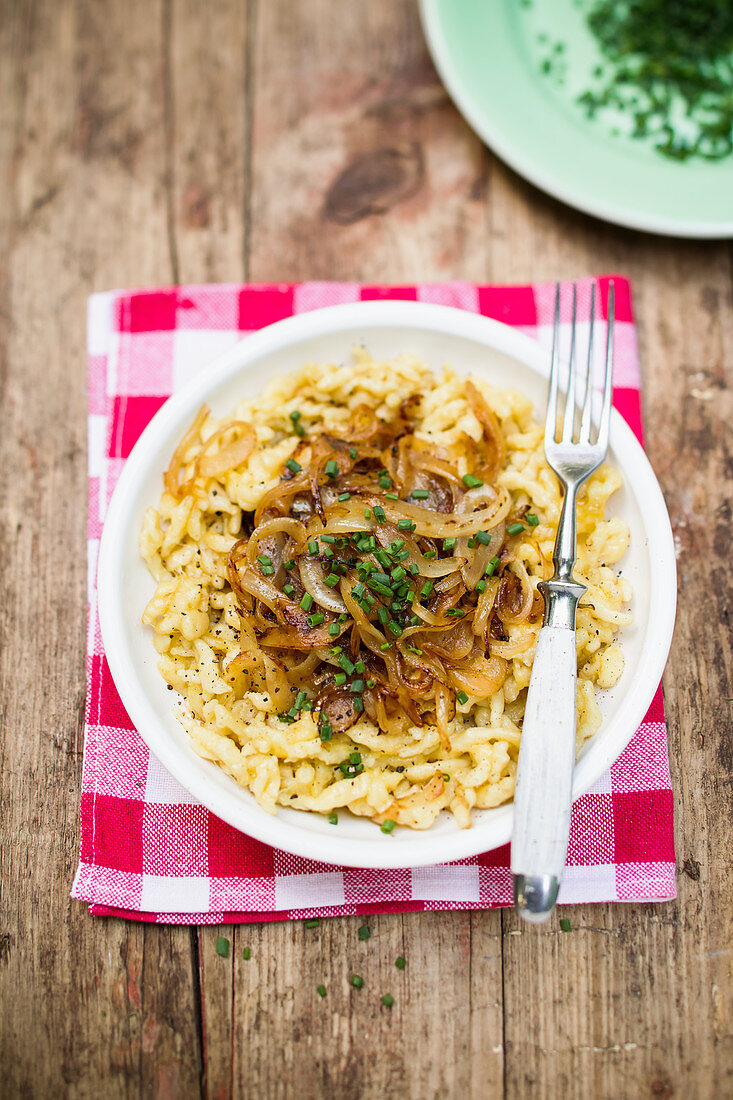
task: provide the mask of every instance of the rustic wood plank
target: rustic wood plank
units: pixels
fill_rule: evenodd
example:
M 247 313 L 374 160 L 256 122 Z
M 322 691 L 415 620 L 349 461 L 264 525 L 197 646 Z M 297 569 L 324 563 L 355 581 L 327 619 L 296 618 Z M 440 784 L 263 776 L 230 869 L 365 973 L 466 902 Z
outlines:
M 373 1097 L 398 1095 L 411 1097 L 473 1095 L 502 1096 L 500 935 L 496 915 L 463 913 L 339 918 L 309 930 L 302 921 L 239 928 L 235 990 L 235 1096 L 303 1097 L 309 1100 L 335 1096 Z M 372 936 L 363 942 L 357 932 L 365 924 Z M 391 1009 L 380 1002 L 387 992 L 395 998 Z M 247 941 L 252 957 L 244 962 L 241 947 Z M 354 974 L 364 979 L 361 989 L 350 984 Z M 402 972 L 394 963 L 399 955 L 407 960 Z M 326 986 L 326 998 L 319 997 L 317 985 Z
M 456 277 L 481 279 L 485 263 L 484 149 L 454 110 L 429 60 L 413 2 L 339 6 L 337 19 L 329 0 L 294 6 L 283 0 L 271 1 L 257 6 L 254 72 L 252 231 L 252 272 L 255 279 L 360 279 L 372 283 Z
M 252 236 L 249 276 L 255 280 L 338 278 L 381 282 L 453 277 L 481 278 L 484 270 L 484 150 L 454 113 L 429 61 L 412 3 L 341 7 L 337 20 L 329 3 L 294 6 L 282 1 L 258 5 L 254 57 Z M 315 933 L 292 924 L 272 924 L 237 933 L 238 944 L 248 934 L 254 957 L 240 967 L 247 987 L 235 989 L 235 1048 L 237 1095 L 329 1097 L 348 1094 L 362 1097 L 457 1095 L 470 1089 L 488 1097 L 502 1095 L 500 918 L 497 914 L 437 913 L 369 918 L 374 935 L 365 945 L 356 936 L 361 920 L 353 917 L 322 924 Z M 365 978 L 361 991 L 347 985 L 354 971 Z M 384 1009 L 379 998 L 388 991 L 396 998 L 392 1010 Z M 403 975 L 393 965 L 400 952 L 409 960 Z M 322 982 L 329 992 L 322 1002 L 315 989 Z M 469 1025 L 469 1004 L 477 1010 Z
M 248 23 L 251 16 L 250 5 L 233 0 L 207 7 L 189 0 L 172 0 L 169 16 L 164 26 L 167 120 L 168 224 L 175 280 L 183 283 L 240 281 L 245 277 L 248 253 L 246 187 L 249 171 L 249 135 L 248 90 L 250 77 Z M 234 985 L 238 967 L 235 930 L 231 927 L 204 926 L 191 932 L 195 942 L 194 981 L 198 983 L 198 1007 L 202 1049 L 202 1094 L 220 1100 L 232 1096 L 234 1052 L 232 1046 Z M 220 934 L 230 943 L 228 958 L 217 955 L 216 942 Z
M 732 469 L 730 451 L 732 317 L 729 246 L 675 241 L 632 233 L 581 217 L 518 180 L 499 165 L 490 174 L 489 203 L 493 219 L 511 227 L 510 235 L 493 234 L 490 245 L 492 278 L 523 280 L 619 270 L 632 277 L 639 324 L 648 451 L 666 496 L 680 552 L 677 630 L 664 682 L 670 728 L 679 874 L 677 903 L 660 906 L 582 906 L 570 912 L 574 933 L 522 928 L 512 913 L 505 914 L 505 975 L 508 1096 L 725 1095 L 730 1089 L 732 1035 L 727 1005 L 730 996 L 731 890 L 731 797 L 726 778 L 730 773 L 731 579 L 720 563 L 729 528 Z M 536 974 L 534 996 L 528 1004 L 521 977 Z
M 176 280 L 182 282 L 214 282 L 241 281 L 245 272 L 245 183 L 248 173 L 249 123 L 247 101 L 249 70 L 247 22 L 249 5 L 238 0 L 227 0 L 207 7 L 193 0 L 173 0 L 170 20 L 169 99 L 170 106 L 169 151 L 171 182 L 171 228 L 177 261 Z
M 78 848 L 78 810 L 84 682 L 86 460 L 84 319 L 86 294 L 118 283 L 169 280 L 171 271 L 164 213 L 164 162 L 161 156 L 161 8 L 134 3 L 122 8 L 67 2 L 4 6 L 3 72 L 12 85 L 1 101 L 3 208 L 13 216 L 2 258 L 2 469 L 13 472 L 2 483 L 2 645 L 0 649 L 4 740 L 1 778 L 7 840 L 0 851 L 2 883 L 2 1092 L 9 1096 L 118 1096 L 191 1094 L 197 1090 L 200 1071 L 191 964 L 191 941 L 188 929 L 164 929 L 90 918 L 85 907 L 68 899 Z

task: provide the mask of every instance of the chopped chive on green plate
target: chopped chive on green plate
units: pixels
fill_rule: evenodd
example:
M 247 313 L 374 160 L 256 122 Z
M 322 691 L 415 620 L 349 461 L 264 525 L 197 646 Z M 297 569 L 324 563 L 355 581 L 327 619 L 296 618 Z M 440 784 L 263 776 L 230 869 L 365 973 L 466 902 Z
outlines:
M 656 150 L 654 134 L 632 137 L 636 123 L 630 109 L 585 110 L 578 100 L 587 91 L 594 97 L 604 86 L 608 65 L 587 22 L 596 0 L 421 0 L 421 15 L 429 49 L 446 88 L 464 117 L 491 149 L 515 171 L 547 193 L 580 210 L 616 224 L 660 234 L 694 238 L 733 238 L 733 152 L 712 161 L 696 155 L 677 160 Z

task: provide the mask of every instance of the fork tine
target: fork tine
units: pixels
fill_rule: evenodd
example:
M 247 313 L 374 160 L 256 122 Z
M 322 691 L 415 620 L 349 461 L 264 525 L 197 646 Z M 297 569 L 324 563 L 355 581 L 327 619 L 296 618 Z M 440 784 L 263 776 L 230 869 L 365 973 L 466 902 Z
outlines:
M 557 408 L 559 381 L 559 337 L 560 315 L 560 284 L 559 281 L 556 285 L 556 290 L 551 367 L 547 408 L 545 426 L 545 449 L 549 448 L 555 440 L 557 429 Z
M 595 281 L 591 287 L 590 319 L 589 330 L 588 353 L 584 392 L 582 406 L 582 414 L 580 427 L 579 440 L 581 444 L 590 442 L 591 411 L 592 403 L 592 359 L 594 328 L 595 298 Z
M 612 390 L 614 345 L 615 297 L 615 285 L 612 280 L 609 284 L 608 303 L 608 314 L 605 369 L 603 398 L 598 437 L 596 445 L 604 455 L 608 447 Z
M 569 361 L 569 372 L 562 435 L 563 442 L 570 443 L 573 439 L 575 415 L 575 352 L 577 308 L 577 284 L 573 281 L 573 294 L 571 338 Z

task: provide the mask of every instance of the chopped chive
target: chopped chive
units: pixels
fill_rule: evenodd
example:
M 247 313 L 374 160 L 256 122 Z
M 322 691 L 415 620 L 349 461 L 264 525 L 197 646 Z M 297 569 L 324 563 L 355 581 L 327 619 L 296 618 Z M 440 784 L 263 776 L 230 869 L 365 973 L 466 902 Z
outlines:
M 385 511 L 381 505 L 374 506 L 374 516 L 376 520 L 380 522 L 384 522 L 386 518 Z
M 329 723 L 329 725 L 322 725 L 319 729 L 319 735 L 321 742 L 328 742 L 332 740 L 333 734 L 333 730 Z
M 359 712 L 363 712 L 364 707 L 362 695 L 354 695 L 353 703 L 355 711 Z
M 286 583 L 283 587 L 283 591 L 286 595 L 290 597 L 294 594 L 295 590 L 294 586 L 290 583 Z
M 326 464 L 324 471 L 327 476 L 331 478 L 337 478 L 339 471 L 337 462 L 331 458 Z
M 352 765 L 356 765 L 362 762 L 361 754 L 358 752 L 353 752 L 349 754 L 349 761 Z
M 385 568 L 390 568 L 391 562 L 387 553 L 383 549 L 379 548 L 374 551 L 374 556 L 379 563 Z M 376 514 L 376 508 L 375 510 L 375 516 Z
M 368 925 L 362 925 L 358 930 L 358 936 L 360 940 L 365 941 L 371 937 L 371 933 L 370 929 Z
M 519 534 L 525 530 L 523 523 L 518 522 L 508 526 L 506 530 L 507 530 L 507 534 L 511 535 L 511 536 Z
M 334 556 L 334 552 L 330 546 L 326 546 L 324 549 L 324 555 L 327 559 L 331 560 Z
M 487 586 L 486 584 L 486 580 L 482 578 L 476 583 L 475 587 L 475 591 L 482 593 L 484 592 Z
M 563 932 L 567 932 L 571 931 L 571 924 L 570 920 L 566 918 L 562 918 L 559 923 L 560 923 L 560 927 Z
M 456 542 L 455 538 L 451 537 L 443 540 L 443 549 L 448 550 L 452 550 L 455 546 Z
M 409 551 L 405 549 L 406 550 L 402 550 L 395 554 L 395 560 L 399 562 L 406 560 L 409 556 Z
M 419 574 L 419 568 L 416 563 L 411 563 L 409 567 L 409 572 L 410 570 L 411 575 L 416 576 Z
M 312 929 L 319 926 L 319 918 L 313 918 L 305 921 L 303 926 L 307 929 Z
M 325 543 L 333 545 L 336 541 L 335 537 L 331 535 L 324 534 L 324 535 L 319 536 L 321 541 Z
M 432 560 L 436 558 L 436 550 L 432 550 L 425 552 L 423 556 L 428 560 Z
M 393 634 L 395 637 L 399 637 L 402 633 L 402 629 L 398 623 L 391 619 L 387 624 L 388 628 Z
M 217 955 L 226 958 L 229 956 L 230 942 L 228 939 L 220 935 L 217 935 L 216 944 L 216 951 Z
M 488 546 L 491 541 L 491 536 L 489 533 L 482 531 L 478 531 L 475 536 L 476 541 L 477 541 L 483 545 Z
M 496 556 L 490 560 L 486 567 L 484 572 L 484 576 L 488 577 L 492 576 L 499 564 L 500 560 L 498 556 Z
M 365 519 L 370 520 L 372 516 L 372 514 L 371 509 L 367 507 L 366 509 L 365 507 L 364 515 Z
M 398 581 L 402 579 L 407 575 L 405 569 L 401 566 L 397 566 L 391 570 L 391 576 L 394 581 Z
M 451 608 L 446 611 L 446 617 L 463 617 L 465 614 L 465 610 L 458 608 Z
M 338 815 L 336 811 L 332 810 L 329 814 L 328 819 L 329 823 L 333 825 L 338 825 Z
M 334 679 L 337 686 L 341 686 L 346 683 L 347 676 L 345 672 L 336 673 Z
M 396 826 L 396 821 L 388 819 L 381 823 L 380 829 L 383 833 L 387 834 L 391 834 Z
M 325 986 L 321 984 L 317 986 L 317 991 L 318 995 L 322 998 L 326 998 L 326 990 Z
M 468 696 L 465 691 L 460 690 L 457 694 L 457 700 L 461 705 L 465 705 L 468 701 Z
M 256 559 L 260 565 L 267 566 L 272 566 L 272 559 L 267 555 L 259 555 Z
M 302 413 L 298 410 L 293 410 L 289 415 L 292 422 L 296 423 L 301 419 Z
M 261 571 L 264 576 L 269 576 L 274 575 L 275 571 L 274 566 L 261 566 Z
M 322 624 L 325 620 L 325 614 L 322 612 L 317 612 L 308 616 L 307 621 L 310 627 L 313 628 L 318 626 Z
M 337 623 L 331 623 L 328 628 L 328 632 L 331 637 L 338 637 L 340 632 L 339 627 Z
M 287 570 L 292 570 L 295 566 L 295 561 L 292 559 L 290 559 L 284 563 L 284 568 Z
M 364 981 L 362 977 L 358 975 L 352 975 L 350 982 L 351 985 L 356 988 L 359 989 L 363 987 Z
M 442 773 L 442 777 L 445 783 L 450 781 L 450 777 L 449 773 Z
M 407 518 L 402 518 L 398 520 L 398 530 L 407 530 L 411 532 L 415 532 L 415 524 Z
M 352 460 L 354 460 L 358 457 L 358 453 L 356 448 L 352 447 L 349 450 L 349 455 Z
M 526 523 L 533 527 L 538 526 L 540 522 L 539 518 L 536 514 L 528 513 L 525 517 Z
M 386 651 L 392 648 L 392 643 L 388 642 L 381 645 L 380 646 L 380 651 Z
M 307 697 L 305 691 L 301 690 L 297 693 L 295 704 L 296 711 L 302 709 L 304 703 Z
M 350 492 L 346 492 L 339 494 L 337 498 L 339 502 L 344 502 L 350 500 L 351 495 Z
M 403 538 L 399 538 L 392 541 L 390 548 L 390 552 L 397 553 L 403 549 L 405 542 Z
M 404 957 L 401 956 L 396 958 L 395 964 L 397 969 L 404 970 L 406 965 L 406 961 Z
M 311 556 L 318 554 L 318 540 L 312 540 L 308 542 L 308 549 Z
M 279 713 L 278 717 L 280 721 L 287 724 L 291 724 L 294 722 L 294 718 L 290 715 L 286 713 Z
M 472 537 L 468 539 L 468 543 L 467 544 L 469 548 L 473 549 L 476 545 L 477 541 L 476 537 Z
M 467 474 L 462 477 L 463 483 L 470 489 L 481 487 L 483 485 L 483 481 L 479 478 L 472 474 Z
M 363 692 L 364 688 L 364 679 L 355 679 L 350 686 L 350 691 L 355 694 Z
M 306 591 L 301 599 L 299 604 L 300 608 L 307 612 L 310 611 L 314 601 L 312 595 Z
M 302 466 L 298 462 L 289 457 L 285 464 L 288 470 L 295 474 L 301 472 Z
M 429 596 L 433 593 L 434 589 L 434 583 L 431 581 L 426 581 L 423 585 L 420 591 L 420 597 L 425 598 Z
M 398 494 L 387 492 L 385 495 L 386 499 L 394 500 L 397 501 L 400 499 L 398 495 Z
M 391 596 L 391 589 L 386 585 L 370 577 L 369 583 L 373 590 L 383 596 Z
M 365 666 L 364 661 L 360 660 L 355 663 L 355 671 L 359 674 L 363 674 L 365 671 Z
M 382 996 L 381 1001 L 382 1005 L 387 1008 L 391 1008 L 394 1004 L 394 998 L 391 994 L 387 993 Z
M 355 668 L 354 664 L 343 654 L 339 659 L 339 663 L 341 667 L 347 674 L 349 676 L 353 675 Z
M 380 606 L 377 613 L 379 621 L 385 626 L 389 620 L 389 615 L 386 609 Z
M 383 475 L 379 477 L 378 481 L 379 487 L 388 491 L 391 487 L 391 478 L 387 475 Z
M 249 946 L 243 948 L 243 959 L 246 961 L 250 959 L 251 955 L 251 950 Z
M 413 499 L 419 499 L 421 500 L 428 499 L 429 495 L 429 491 L 425 489 L 414 489 L 411 495 Z
M 372 679 L 368 679 L 366 682 L 366 687 L 372 690 L 375 686 L 375 681 Z

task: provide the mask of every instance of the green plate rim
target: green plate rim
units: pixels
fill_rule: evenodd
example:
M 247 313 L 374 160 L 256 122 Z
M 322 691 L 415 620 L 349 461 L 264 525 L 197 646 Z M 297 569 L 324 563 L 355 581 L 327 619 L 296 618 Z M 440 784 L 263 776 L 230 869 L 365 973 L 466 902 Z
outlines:
M 441 10 L 464 0 L 419 0 L 419 10 L 428 48 L 439 75 L 458 109 L 477 134 L 507 165 L 532 184 L 565 204 L 610 223 L 655 234 L 692 239 L 728 239 L 733 237 L 733 219 L 706 219 L 657 215 L 642 208 L 634 208 L 623 202 L 616 205 L 588 193 L 587 189 L 574 183 L 571 171 L 563 178 L 562 169 L 550 169 L 533 155 L 527 134 L 513 135 L 502 124 L 502 120 L 487 109 L 469 82 L 462 77 L 455 64 L 451 45 L 444 32 Z M 495 4 L 502 0 L 490 0 Z

